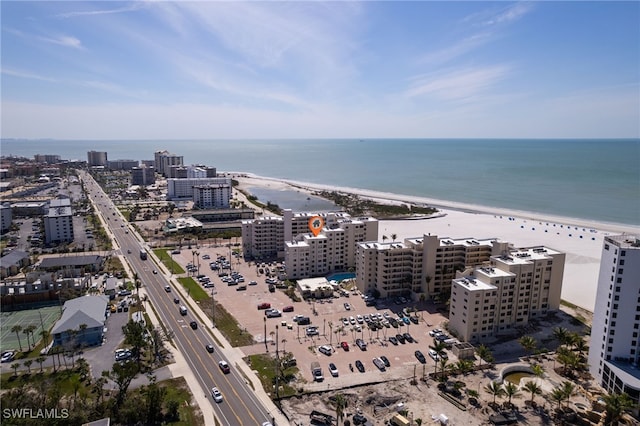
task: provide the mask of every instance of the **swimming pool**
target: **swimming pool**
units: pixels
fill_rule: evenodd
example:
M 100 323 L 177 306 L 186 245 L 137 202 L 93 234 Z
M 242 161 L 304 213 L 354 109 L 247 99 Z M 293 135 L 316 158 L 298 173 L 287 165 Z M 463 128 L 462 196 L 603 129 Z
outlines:
M 326 277 L 328 281 L 334 280 L 338 282 L 340 282 L 344 280 L 353 279 L 356 277 L 356 273 L 345 272 L 343 273 L 335 273 L 330 275 Z

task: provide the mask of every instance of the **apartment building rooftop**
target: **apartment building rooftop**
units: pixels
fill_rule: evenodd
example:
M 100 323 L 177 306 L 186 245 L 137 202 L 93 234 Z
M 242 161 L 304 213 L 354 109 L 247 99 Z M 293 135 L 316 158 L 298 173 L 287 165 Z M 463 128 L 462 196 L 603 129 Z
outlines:
M 496 290 L 497 287 L 489 283 L 483 282 L 485 281 L 480 280 L 476 277 L 466 276 L 468 277 L 463 277 L 454 279 L 453 282 L 460 285 L 470 291 L 477 291 Z
M 562 254 L 559 252 L 550 248 L 542 246 L 526 248 L 521 248 L 508 254 L 499 255 L 494 257 L 508 264 L 525 264 L 535 260 L 541 260 L 553 255 Z

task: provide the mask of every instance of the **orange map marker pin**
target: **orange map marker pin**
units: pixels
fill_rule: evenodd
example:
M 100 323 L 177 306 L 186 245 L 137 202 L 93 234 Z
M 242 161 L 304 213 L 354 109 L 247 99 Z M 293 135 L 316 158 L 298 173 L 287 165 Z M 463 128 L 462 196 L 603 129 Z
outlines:
M 309 229 L 314 236 L 317 236 L 321 231 L 324 225 L 324 220 L 319 216 L 314 216 L 309 220 L 308 225 Z

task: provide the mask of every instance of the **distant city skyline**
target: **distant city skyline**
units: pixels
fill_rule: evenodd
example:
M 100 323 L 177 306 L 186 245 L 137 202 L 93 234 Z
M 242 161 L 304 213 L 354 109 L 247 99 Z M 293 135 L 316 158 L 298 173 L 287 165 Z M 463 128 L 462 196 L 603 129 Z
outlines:
M 385 2 L 114 2 L 51 2 L 0 2 L 2 17 L 2 47 L 1 138 L 103 139 L 353 138 L 640 138 L 640 2 L 585 2 Z

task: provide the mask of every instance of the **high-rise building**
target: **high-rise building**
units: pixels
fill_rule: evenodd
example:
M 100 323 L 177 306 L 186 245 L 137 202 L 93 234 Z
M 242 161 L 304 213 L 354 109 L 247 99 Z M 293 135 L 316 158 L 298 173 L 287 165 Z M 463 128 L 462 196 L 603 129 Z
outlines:
M 320 276 L 335 271 L 344 271 L 355 267 L 355 252 L 357 243 L 377 238 L 378 228 L 378 220 L 369 217 L 355 218 L 344 212 L 314 213 L 295 213 L 289 209 L 285 209 L 282 218 L 274 217 L 265 217 L 243 222 L 242 229 L 244 252 L 256 258 L 284 258 L 287 276 L 293 279 Z M 315 216 L 323 217 L 324 227 L 317 236 L 310 235 L 309 220 Z
M 143 165 L 142 167 L 134 167 L 131 171 L 131 185 L 147 186 L 155 184 L 155 168 L 152 166 L 147 166 Z
M 107 152 L 90 151 L 87 153 L 88 163 L 88 167 L 101 166 L 106 167 L 108 164 Z
M 508 249 L 508 243 L 501 242 L 494 238 L 480 240 L 473 238 L 452 239 L 447 237 L 441 238 L 435 235 L 425 235 L 421 237 L 409 238 L 401 242 L 381 243 L 375 242 L 375 238 L 358 244 L 356 266 L 356 284 L 359 290 L 364 293 L 379 292 L 380 297 L 396 296 L 408 293 L 423 294 L 426 299 L 438 296 L 448 296 L 451 288 L 451 281 L 455 278 L 458 271 L 487 262 L 492 255 L 501 254 Z
M 640 400 L 640 336 L 640 236 L 618 235 L 604 238 L 593 319 L 592 323 L 590 347 L 588 360 L 590 373 L 608 393 L 627 393 L 637 406 Z
M 226 193 L 229 197 L 228 203 L 231 197 L 231 178 L 189 178 L 179 179 L 173 178 L 167 179 L 167 200 L 182 199 L 193 199 L 194 195 L 194 188 L 198 186 L 217 185 L 228 185 L 229 189 Z
M 460 276 L 452 281 L 449 318 L 449 327 L 461 340 L 474 343 L 486 342 L 498 336 L 515 334 L 516 328 L 526 326 L 530 320 L 540 318 L 548 313 L 559 309 L 565 260 L 565 254 L 546 247 L 513 249 L 500 255 L 491 256 L 490 262 L 463 272 Z
M 66 198 L 54 199 L 49 202 L 48 212 L 44 215 L 43 219 L 45 231 L 45 240 L 47 244 L 66 242 L 70 242 L 74 240 L 72 209 L 70 199 Z
M 61 161 L 59 155 L 47 154 L 38 154 L 34 155 L 34 161 L 39 163 L 43 163 L 54 164 L 58 163 Z
M 118 159 L 120 160 L 112 160 L 108 161 L 108 165 L 110 170 L 131 170 L 134 168 L 139 166 L 139 162 L 136 160 Z
M 229 178 L 227 181 L 215 184 L 195 185 L 193 188 L 193 195 L 194 207 L 201 209 L 224 209 L 229 208 L 232 195 L 232 186 Z
M 171 166 L 183 166 L 183 156 L 179 156 L 175 154 L 170 153 L 164 149 L 163 151 L 158 151 L 154 153 L 156 171 L 166 177 L 168 176 L 168 171 Z

